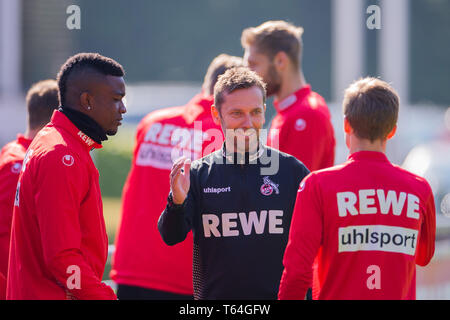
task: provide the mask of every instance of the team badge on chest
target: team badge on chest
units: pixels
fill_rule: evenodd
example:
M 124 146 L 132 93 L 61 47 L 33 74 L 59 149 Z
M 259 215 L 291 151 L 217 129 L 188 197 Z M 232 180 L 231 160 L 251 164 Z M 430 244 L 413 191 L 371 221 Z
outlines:
M 279 185 L 270 180 L 268 176 L 264 176 L 266 177 L 263 177 L 263 184 L 261 185 L 260 190 L 263 195 L 268 196 L 272 194 L 275 191 L 276 194 L 279 194 L 279 189 L 278 187 Z

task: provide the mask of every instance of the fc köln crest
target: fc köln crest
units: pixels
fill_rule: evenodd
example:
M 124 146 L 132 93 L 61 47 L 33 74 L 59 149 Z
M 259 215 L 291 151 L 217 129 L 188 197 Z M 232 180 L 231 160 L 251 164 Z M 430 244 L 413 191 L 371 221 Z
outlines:
M 263 183 L 261 187 L 260 188 L 261 193 L 266 196 L 267 196 L 271 195 L 274 190 L 276 194 L 279 194 L 278 184 L 276 184 L 272 181 L 270 180 L 268 176 L 264 176 L 266 177 L 263 177 Z

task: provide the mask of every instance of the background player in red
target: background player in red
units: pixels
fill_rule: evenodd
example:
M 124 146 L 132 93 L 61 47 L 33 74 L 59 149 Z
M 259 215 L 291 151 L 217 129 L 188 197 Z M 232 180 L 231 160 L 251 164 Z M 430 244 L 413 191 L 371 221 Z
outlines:
M 303 28 L 295 26 L 284 21 L 268 21 L 257 27 L 244 29 L 241 38 L 241 43 L 245 50 L 244 61 L 250 68 L 259 74 L 267 85 L 267 96 L 275 96 L 274 103 L 277 113 L 271 124 L 267 145 L 278 149 L 294 156 L 301 161 L 312 171 L 328 167 L 334 165 L 335 147 L 334 131 L 330 119 L 330 113 L 324 99 L 318 94 L 312 91 L 310 86 L 306 81 L 301 67 L 303 45 L 302 40 Z
M 27 149 L 35 135 L 48 123 L 54 110 L 59 106 L 58 95 L 58 86 L 55 80 L 49 79 L 38 82 L 32 85 L 28 92 L 26 97 L 27 113 L 27 127 L 25 133 L 17 135 L 17 139 L 5 145 L 0 152 L 0 274 L 4 275 L 3 282 L 0 278 L 0 299 L 4 300 L 6 296 L 6 280 L 9 250 L 11 226 L 16 188 L 24 157 Z
M 166 200 L 170 187 L 168 179 L 174 159 L 180 156 L 179 152 L 194 160 L 221 148 L 223 139 L 219 126 L 215 125 L 211 116 L 211 106 L 213 102 L 213 90 L 218 77 L 229 68 L 242 65 L 242 58 L 221 54 L 212 61 L 205 76 L 201 93 L 195 96 L 187 105 L 163 109 L 152 112 L 143 119 L 137 129 L 135 150 L 131 170 L 123 190 L 122 217 L 116 239 L 116 247 L 111 274 L 111 278 L 118 283 L 118 299 L 192 299 L 193 292 L 192 275 L 192 234 L 188 235 L 189 240 L 172 247 L 170 247 L 163 242 L 157 228 L 157 221 L 166 204 Z
M 279 299 L 303 299 L 312 277 L 312 266 L 314 258 L 318 256 L 318 271 L 314 272 L 313 295 L 315 299 L 415 299 L 415 265 L 426 266 L 434 255 L 436 225 L 435 220 L 435 208 L 432 190 L 426 180 L 390 163 L 385 154 L 387 140 L 395 134 L 399 105 L 397 93 L 386 83 L 376 78 L 366 78 L 353 83 L 346 91 L 343 104 L 346 143 L 350 151 L 348 161 L 341 165 L 311 173 L 300 185 L 294 210 L 289 239 L 284 258 L 284 270 L 279 290 Z
M 117 299 L 111 288 L 101 282 L 107 257 L 108 242 L 103 215 L 101 194 L 98 180 L 99 176 L 89 153 L 93 149 L 101 147 L 101 143 L 110 135 L 116 134 L 126 109 L 122 100 L 125 94 L 124 71 L 121 65 L 109 58 L 93 53 L 82 53 L 69 58 L 62 67 L 58 75 L 58 80 L 61 108 L 53 113 L 50 123 L 39 132 L 29 147 L 24 160 L 15 196 L 7 286 L 7 299 L 23 299 L 27 300 L 46 299 L 52 300 L 67 299 Z

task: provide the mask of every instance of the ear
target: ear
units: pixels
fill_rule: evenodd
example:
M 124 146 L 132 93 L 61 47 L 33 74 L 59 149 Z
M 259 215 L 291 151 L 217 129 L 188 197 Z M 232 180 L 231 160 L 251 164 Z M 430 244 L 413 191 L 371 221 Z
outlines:
M 90 99 L 89 94 L 88 92 L 82 92 L 80 96 L 80 103 L 84 111 L 90 111 L 92 108 L 90 103 Z
M 397 125 L 395 125 L 393 129 L 391 131 L 387 136 L 387 138 L 388 140 L 392 138 L 395 134 L 397 129 Z
M 264 115 L 263 124 L 265 124 L 265 120 L 266 120 L 265 116 L 266 110 L 266 104 L 263 105 L 264 114 L 262 115 Z
M 275 67 L 277 70 L 278 71 L 284 70 L 287 66 L 289 62 L 289 59 L 287 55 L 284 51 L 280 51 L 274 56 L 273 61 L 273 63 Z
M 214 104 L 213 106 L 212 104 L 211 109 L 211 113 L 213 120 L 216 125 L 220 126 L 220 115 L 219 111 Z
M 349 122 L 345 117 L 344 120 L 344 132 L 348 134 L 351 134 L 353 132 L 353 128 L 351 126 Z

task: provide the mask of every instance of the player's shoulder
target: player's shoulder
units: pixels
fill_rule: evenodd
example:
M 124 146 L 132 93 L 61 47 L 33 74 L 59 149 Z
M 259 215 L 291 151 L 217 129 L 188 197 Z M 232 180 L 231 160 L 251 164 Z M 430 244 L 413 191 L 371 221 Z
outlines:
M 0 152 L 0 166 L 2 166 L 6 164 L 23 160 L 26 151 L 25 148 L 15 140 L 9 142 L 5 145 L 3 147 Z
M 327 107 L 327 104 L 325 100 L 321 95 L 316 92 L 311 90 L 311 91 L 306 97 L 306 101 L 308 104 L 312 109 L 316 109 L 322 107 Z
M 330 184 L 346 176 L 347 162 L 340 164 L 325 168 L 313 171 L 307 176 L 308 180 L 317 182 L 318 183 Z
M 142 124 L 148 124 L 156 122 L 167 122 L 174 119 L 181 118 L 182 114 L 183 114 L 184 106 L 176 106 L 172 107 L 168 107 L 155 110 L 151 112 L 144 116 L 144 118 L 139 122 Z
M 208 168 L 212 166 L 213 166 L 213 164 L 218 162 L 218 160 L 223 158 L 222 149 L 220 149 L 193 161 L 190 167 L 194 170 L 199 170 L 203 168 Z
M 279 159 L 280 163 L 280 167 L 285 167 L 290 169 L 288 170 L 295 170 L 296 172 L 300 172 L 303 176 L 309 173 L 309 169 L 303 164 L 303 162 L 298 159 L 294 156 L 288 153 L 283 152 L 279 150 L 269 146 L 265 146 L 265 153 L 263 153 L 263 157 L 264 155 L 270 159 L 274 159 L 276 157 Z
M 64 165 L 70 167 L 82 161 L 84 162 L 89 155 L 83 148 L 85 147 L 77 141 L 77 137 L 67 133 L 63 130 L 49 126 L 41 130 L 30 145 L 28 149 L 25 157 L 29 159 L 40 163 L 40 167 L 50 167 Z
M 425 178 L 418 175 L 398 165 L 394 164 L 391 163 L 392 167 L 395 172 L 396 177 L 400 180 L 400 179 L 404 180 L 407 185 L 415 186 L 414 187 L 415 189 L 424 193 L 432 193 L 432 189 L 429 183 Z
M 176 106 L 174 107 L 169 107 L 156 110 L 152 111 L 142 118 L 137 127 L 136 133 L 137 132 L 139 136 L 139 134 L 145 132 L 154 125 L 163 126 L 166 124 L 177 123 L 181 121 L 184 108 L 184 106 Z
M 299 165 L 303 165 L 303 163 L 291 154 L 284 152 L 270 146 L 266 146 L 268 145 L 264 146 L 265 151 L 269 157 L 276 156 L 278 156 L 279 157 L 281 161 L 291 162 L 294 164 Z

